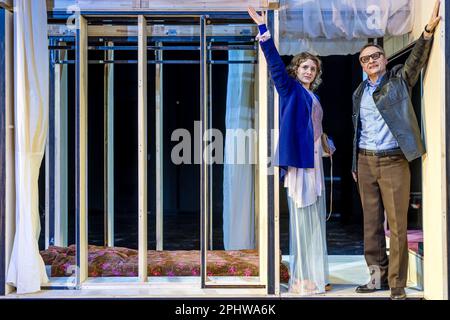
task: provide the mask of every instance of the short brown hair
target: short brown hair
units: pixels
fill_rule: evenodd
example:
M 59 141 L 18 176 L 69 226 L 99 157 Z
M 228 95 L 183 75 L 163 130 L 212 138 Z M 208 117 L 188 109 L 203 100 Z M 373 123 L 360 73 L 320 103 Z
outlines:
M 377 44 L 372 43 L 368 43 L 362 47 L 360 51 L 360 56 L 364 50 L 370 47 L 374 47 L 379 49 L 383 54 L 385 56 L 386 56 L 385 51 L 383 47 Z
M 303 52 L 299 54 L 298 54 L 293 58 L 291 62 L 287 68 L 287 71 L 290 76 L 296 79 L 297 79 L 297 71 L 301 64 L 308 60 L 310 60 L 314 61 L 317 67 L 317 73 L 315 78 L 311 85 L 311 90 L 314 91 L 319 87 L 322 82 L 322 63 L 320 59 L 316 56 L 308 52 Z

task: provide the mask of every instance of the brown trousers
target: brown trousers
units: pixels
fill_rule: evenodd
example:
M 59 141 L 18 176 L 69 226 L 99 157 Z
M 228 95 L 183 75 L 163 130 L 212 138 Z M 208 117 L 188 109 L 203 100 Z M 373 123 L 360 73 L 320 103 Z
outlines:
M 364 250 L 366 262 L 370 270 L 380 270 L 380 284 L 388 283 L 390 288 L 406 287 L 408 264 L 407 221 L 407 214 L 409 205 L 410 185 L 410 172 L 408 162 L 403 155 L 381 157 L 375 156 L 368 156 L 360 154 L 358 162 L 358 182 L 364 215 Z M 390 231 L 390 254 L 388 259 L 386 251 L 386 244 L 384 228 L 385 209 Z M 375 273 L 371 277 L 374 281 Z

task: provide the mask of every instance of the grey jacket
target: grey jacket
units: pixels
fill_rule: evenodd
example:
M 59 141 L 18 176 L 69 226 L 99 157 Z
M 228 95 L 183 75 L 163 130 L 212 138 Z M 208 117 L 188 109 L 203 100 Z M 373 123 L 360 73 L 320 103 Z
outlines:
M 411 91 L 418 79 L 422 69 L 426 64 L 431 50 L 433 38 L 426 40 L 422 34 L 415 45 L 404 65 L 397 65 L 386 73 L 377 89 L 374 91 L 373 96 L 376 106 L 399 145 L 407 160 L 411 161 L 420 157 L 426 152 L 421 138 L 421 134 L 413 107 L 411 101 Z M 354 128 L 353 151 L 353 160 L 352 171 L 357 172 L 358 147 L 360 130 L 360 106 L 364 90 L 368 80 L 360 84 L 353 94 L 353 112 L 352 117 Z

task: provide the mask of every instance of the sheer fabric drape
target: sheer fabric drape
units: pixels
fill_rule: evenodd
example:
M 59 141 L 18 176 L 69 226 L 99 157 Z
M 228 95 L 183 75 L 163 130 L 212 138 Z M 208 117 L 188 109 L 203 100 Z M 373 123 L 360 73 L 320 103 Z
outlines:
M 238 162 L 238 157 L 243 156 L 238 152 L 236 136 L 230 133 L 240 130 L 245 131 L 254 128 L 254 64 L 230 64 L 229 68 L 225 125 L 227 130 L 225 141 L 223 191 L 223 221 L 224 243 L 225 250 L 255 249 L 255 214 L 254 191 L 254 167 L 247 156 L 244 164 Z M 254 51 L 233 50 L 229 51 L 229 61 L 235 61 L 251 60 L 255 58 Z M 255 149 L 251 144 L 253 140 L 247 140 L 244 150 L 247 155 Z
M 16 287 L 18 294 L 30 293 L 39 291 L 42 284 L 48 282 L 44 263 L 39 253 L 38 241 L 40 232 L 40 224 L 38 208 L 38 184 L 39 170 L 43 159 L 48 129 L 49 79 L 49 57 L 47 33 L 47 19 L 46 0 L 15 1 L 15 10 L 14 14 L 15 24 L 14 34 L 15 46 L 15 159 L 16 191 L 16 231 L 14 239 L 12 255 L 9 266 L 7 277 L 7 283 Z

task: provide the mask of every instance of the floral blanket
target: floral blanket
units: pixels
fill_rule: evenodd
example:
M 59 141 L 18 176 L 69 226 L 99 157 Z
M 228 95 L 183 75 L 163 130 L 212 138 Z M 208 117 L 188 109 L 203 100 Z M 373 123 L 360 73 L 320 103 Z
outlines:
M 132 249 L 117 247 L 110 248 L 106 247 L 89 246 L 88 261 L 88 271 L 89 277 L 138 277 L 138 251 Z M 159 251 L 149 250 L 147 256 L 149 276 L 200 276 L 200 251 Z M 258 276 L 259 260 L 258 252 L 254 250 L 242 250 L 240 251 L 210 251 L 207 258 L 208 264 L 207 276 Z M 67 248 L 53 246 L 40 253 L 46 265 L 51 266 L 51 277 L 62 277 L 69 276 L 68 271 L 73 269 L 69 267 L 75 265 L 76 247 L 73 245 Z M 290 279 L 286 265 L 280 264 L 280 281 L 285 284 Z

